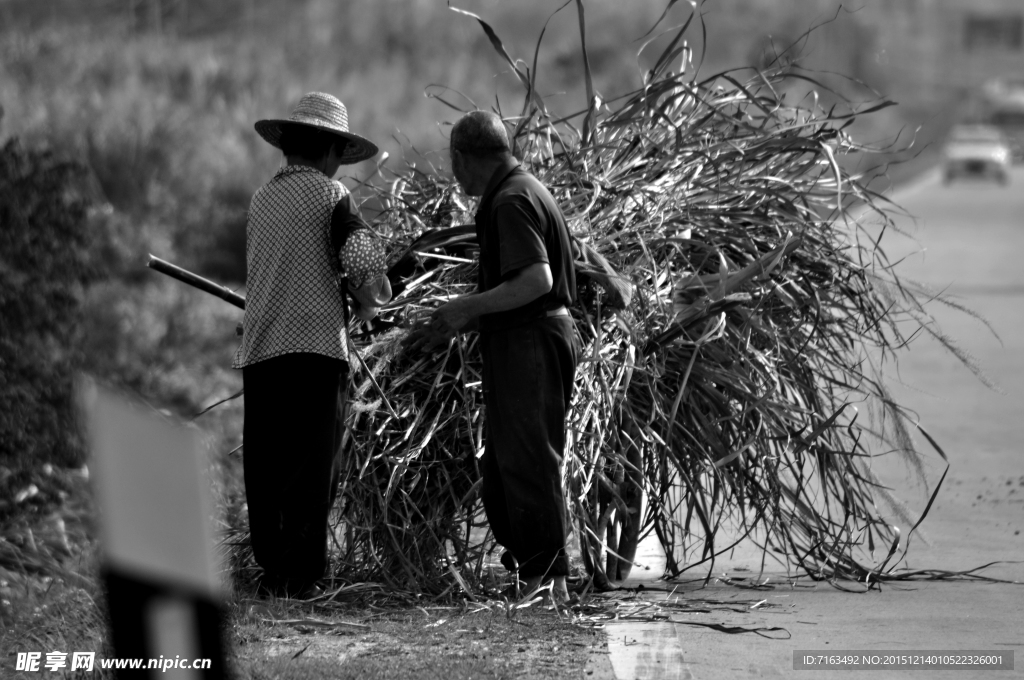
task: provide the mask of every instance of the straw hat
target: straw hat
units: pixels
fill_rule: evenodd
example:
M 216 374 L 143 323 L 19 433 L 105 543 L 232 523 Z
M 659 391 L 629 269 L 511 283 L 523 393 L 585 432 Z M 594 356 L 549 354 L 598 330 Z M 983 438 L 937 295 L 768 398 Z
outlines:
M 317 92 L 304 95 L 287 120 L 276 119 L 260 120 L 255 123 L 256 132 L 270 144 L 280 149 L 280 140 L 284 127 L 291 125 L 303 125 L 335 134 L 348 142 L 342 158 L 342 164 L 351 164 L 371 158 L 378 153 L 378 147 L 367 139 L 349 132 L 347 109 L 340 100 L 329 94 Z

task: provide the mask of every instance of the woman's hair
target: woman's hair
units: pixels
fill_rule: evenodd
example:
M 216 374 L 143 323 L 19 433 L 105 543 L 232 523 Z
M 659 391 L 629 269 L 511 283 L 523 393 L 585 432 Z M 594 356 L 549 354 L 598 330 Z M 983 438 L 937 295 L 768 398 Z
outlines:
M 310 160 L 318 160 L 327 154 L 334 144 L 339 155 L 343 153 L 347 142 L 344 138 L 329 132 L 303 125 L 283 125 L 279 141 L 282 150 L 286 156 L 295 156 Z

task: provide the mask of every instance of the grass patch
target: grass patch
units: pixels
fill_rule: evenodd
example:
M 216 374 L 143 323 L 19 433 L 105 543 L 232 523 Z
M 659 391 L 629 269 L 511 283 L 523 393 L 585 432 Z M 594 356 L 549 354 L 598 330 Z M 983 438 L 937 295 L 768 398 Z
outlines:
M 98 581 L 98 547 L 93 520 L 94 506 L 87 480 L 87 469 L 68 470 L 46 465 L 35 471 L 21 470 L 16 474 L 0 467 L 0 495 L 13 501 L 5 510 L 0 535 L 0 649 L 5 650 L 0 663 L 5 673 L 14 672 L 17 652 L 68 652 L 95 652 L 98 657 L 114 656 L 108 644 L 101 588 Z M 88 677 L 114 677 L 98 670 Z M 26 673 L 23 677 L 38 677 L 38 673 Z

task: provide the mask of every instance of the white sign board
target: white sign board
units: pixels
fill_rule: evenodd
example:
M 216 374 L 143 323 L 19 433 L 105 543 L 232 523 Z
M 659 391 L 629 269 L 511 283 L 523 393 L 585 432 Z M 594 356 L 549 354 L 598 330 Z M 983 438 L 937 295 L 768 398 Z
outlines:
M 206 464 L 198 432 L 171 421 L 148 407 L 125 400 L 91 382 L 85 382 L 79 391 L 87 415 L 94 476 L 99 505 L 101 537 L 107 565 L 123 573 L 133 574 L 217 596 L 220 592 Z

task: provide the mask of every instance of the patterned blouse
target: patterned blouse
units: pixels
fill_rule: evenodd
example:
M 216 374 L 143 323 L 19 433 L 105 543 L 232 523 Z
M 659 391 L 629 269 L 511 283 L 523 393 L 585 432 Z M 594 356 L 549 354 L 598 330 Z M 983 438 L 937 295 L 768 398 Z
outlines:
M 357 287 L 384 275 L 386 270 L 383 248 L 371 230 L 362 228 L 350 232 L 339 257 L 332 243 L 332 221 L 336 238 L 340 225 L 365 227 L 345 186 L 313 168 L 291 164 L 279 170 L 272 180 L 258 190 L 252 200 L 247 221 L 247 292 L 242 341 L 233 359 L 232 368 L 242 368 L 265 359 L 296 352 L 316 353 L 345 361 L 348 355 L 344 324 L 343 299 L 337 283 L 346 274 L 351 285 Z

